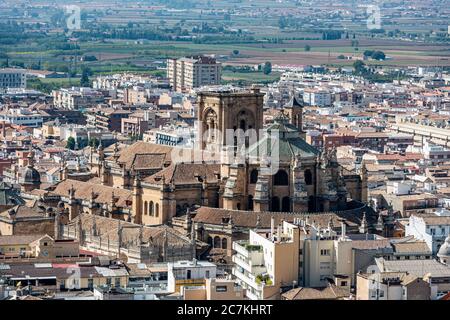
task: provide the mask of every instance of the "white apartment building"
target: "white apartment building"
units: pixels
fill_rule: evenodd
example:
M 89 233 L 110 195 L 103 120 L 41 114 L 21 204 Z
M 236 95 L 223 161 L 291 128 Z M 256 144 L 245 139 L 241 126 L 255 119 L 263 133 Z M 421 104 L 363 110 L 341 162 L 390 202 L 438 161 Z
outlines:
M 423 152 L 425 159 L 429 160 L 432 164 L 433 165 L 444 162 L 450 160 L 450 149 L 445 148 L 444 146 L 438 145 L 433 144 L 428 141 L 425 141 L 423 147 Z
M 88 107 L 103 102 L 104 98 L 103 94 L 91 88 L 71 87 L 73 88 L 62 88 L 59 90 L 54 90 L 52 93 L 54 100 L 54 105 L 59 108 L 71 110 L 76 110 Z
M 221 80 L 221 64 L 213 58 L 205 56 L 195 56 L 191 57 L 186 57 L 178 59 L 167 59 L 167 76 L 173 89 L 179 92 L 185 92 L 198 87 L 212 85 L 219 85 Z
M 390 259 L 401 260 L 414 260 L 418 256 L 425 260 L 431 252 L 422 248 L 427 245 L 410 238 L 401 239 L 393 243 L 387 239 L 376 237 L 358 237 L 354 235 L 347 236 L 345 222 L 341 222 L 341 235 L 333 230 L 331 223 L 325 228 L 314 227 L 314 222 L 299 219 L 293 223 L 283 222 L 278 227 L 272 226 L 270 230 L 250 230 L 249 239 L 233 242 L 233 249 L 236 253 L 231 257 L 234 264 L 232 272 L 241 286 L 246 289 L 246 297 L 252 300 L 276 299 L 280 291 L 295 286 L 321 288 L 328 286 L 330 281 L 334 281 L 337 286 L 348 289 L 356 285 L 356 274 L 362 266 L 366 264 L 367 255 L 371 256 L 375 254 L 385 256 Z
M 254 300 L 264 300 L 279 299 L 280 295 L 280 288 L 286 286 L 291 286 L 297 282 L 299 275 L 299 255 L 300 231 L 299 226 L 285 222 L 275 230 L 273 218 L 271 231 L 265 231 L 261 232 L 250 230 L 249 240 L 233 242 L 233 249 L 237 253 L 231 258 L 235 265 L 232 271 L 233 275 L 237 278 L 237 282 L 245 289 L 247 298 Z
M 0 69 L 0 89 L 17 88 L 21 88 L 25 89 L 26 87 L 26 74 L 24 70 L 20 69 L 8 68 L 4 68 L 6 69 Z
M 424 215 L 420 216 L 412 214 L 409 218 L 409 222 L 405 228 L 405 235 L 408 236 L 412 235 L 417 239 L 425 241 L 434 255 L 439 251 L 440 246 L 444 243 L 446 238 L 450 233 L 450 211 L 441 208 L 435 215 Z
M 180 292 L 181 287 L 184 286 L 190 287 L 191 286 L 204 286 L 206 282 L 206 279 L 215 279 L 217 275 L 217 266 L 213 263 L 206 261 L 198 261 L 195 259 L 191 260 L 187 260 L 172 262 L 168 263 L 168 292 Z
M 302 253 L 301 257 L 302 267 L 301 269 L 302 273 L 299 279 L 299 283 L 306 287 L 323 287 L 327 285 L 329 279 L 338 276 L 345 282 L 342 286 L 351 286 L 351 276 L 353 272 L 352 241 L 346 235 L 346 227 L 344 222 L 341 226 L 342 230 L 340 237 L 329 228 L 328 230 L 320 230 L 313 227 L 310 234 L 302 241 Z
M 331 106 L 332 95 L 329 91 L 316 89 L 305 89 L 303 93 L 303 99 L 305 104 L 308 105 L 314 106 L 325 107 Z
M 29 127 L 34 128 L 42 127 L 43 122 L 43 118 L 40 114 L 31 112 L 25 109 L 10 109 L 0 113 L 0 120 L 5 121 L 12 124 L 21 125 Z

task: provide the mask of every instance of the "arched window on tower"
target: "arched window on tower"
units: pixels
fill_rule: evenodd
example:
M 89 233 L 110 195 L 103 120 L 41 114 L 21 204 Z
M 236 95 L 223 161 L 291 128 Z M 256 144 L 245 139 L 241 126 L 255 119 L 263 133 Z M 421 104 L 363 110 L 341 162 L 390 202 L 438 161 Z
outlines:
M 222 249 L 227 249 L 227 239 L 226 238 L 222 238 Z
M 258 179 L 258 169 L 253 169 L 250 174 L 250 184 L 256 184 Z
M 306 169 L 304 172 L 304 177 L 306 185 L 311 185 L 313 184 L 313 180 L 312 173 L 310 169 Z
M 220 237 L 216 236 L 215 238 L 214 236 L 214 246 L 212 247 L 216 248 L 220 248 L 221 246 L 221 244 Z
M 155 206 L 155 217 L 159 217 L 159 203 L 156 203 Z
M 284 186 L 288 185 L 288 175 L 285 170 L 280 170 L 275 174 L 274 179 L 274 185 L 279 186 Z
M 146 200 L 144 203 L 144 215 L 147 215 L 148 213 L 148 203 Z
M 150 216 L 154 216 L 154 205 L 153 201 L 150 201 L 149 206 L 149 212 Z

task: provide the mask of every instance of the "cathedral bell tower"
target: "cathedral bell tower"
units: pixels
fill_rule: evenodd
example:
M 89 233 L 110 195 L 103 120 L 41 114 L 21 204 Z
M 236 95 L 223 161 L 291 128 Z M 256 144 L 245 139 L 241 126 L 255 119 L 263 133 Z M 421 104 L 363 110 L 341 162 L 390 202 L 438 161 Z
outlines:
M 199 104 L 198 117 L 199 124 L 198 129 L 198 144 L 201 149 L 206 149 L 212 146 L 237 145 L 237 130 L 241 129 L 244 133 L 251 129 L 255 129 L 257 133 L 262 129 L 263 121 L 263 99 L 264 95 L 257 87 L 250 90 L 244 91 L 207 91 L 198 93 L 198 106 Z M 235 134 L 232 141 L 230 141 L 232 137 L 227 137 L 227 130 L 233 130 Z
M 304 108 L 303 100 L 296 97 L 295 92 L 293 92 L 290 101 L 284 106 L 284 110 L 287 115 L 289 118 L 289 122 L 293 125 L 299 130 L 301 138 L 305 139 L 306 135 L 306 134 L 303 130 L 303 106 Z

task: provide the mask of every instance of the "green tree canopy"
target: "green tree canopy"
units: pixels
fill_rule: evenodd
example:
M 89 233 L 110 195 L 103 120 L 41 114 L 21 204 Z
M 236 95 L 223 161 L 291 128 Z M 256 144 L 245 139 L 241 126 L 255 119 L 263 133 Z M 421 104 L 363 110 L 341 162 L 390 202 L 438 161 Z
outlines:
M 67 140 L 66 148 L 71 149 L 69 150 L 74 150 L 76 145 L 76 142 L 74 138 L 73 137 L 69 137 Z
M 272 71 L 272 66 L 271 62 L 265 62 L 263 69 L 263 73 L 267 75 L 271 73 Z

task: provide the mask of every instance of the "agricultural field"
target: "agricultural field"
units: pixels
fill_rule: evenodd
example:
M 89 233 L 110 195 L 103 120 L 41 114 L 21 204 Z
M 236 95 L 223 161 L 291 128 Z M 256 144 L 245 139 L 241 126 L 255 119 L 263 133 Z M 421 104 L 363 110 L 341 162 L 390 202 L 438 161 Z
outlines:
M 412 9 L 406 10 L 401 6 L 381 5 L 382 28 L 374 31 L 366 29 L 367 18 L 363 0 L 345 1 L 332 1 L 324 0 L 310 1 L 288 0 L 280 1 L 270 0 L 256 1 L 248 0 L 214 1 L 214 9 L 211 0 L 166 0 L 132 1 L 80 0 L 72 3 L 79 6 L 81 11 L 81 28 L 68 36 L 67 31 L 64 1 L 37 0 L 32 2 L 21 0 L 7 0 L 0 3 L 0 66 L 12 66 L 63 72 L 74 78 L 79 77 L 84 68 L 89 68 L 92 75 L 128 71 L 163 75 L 165 59 L 198 54 L 213 54 L 225 66 L 254 66 L 268 61 L 275 65 L 311 65 L 350 66 L 357 60 L 362 59 L 365 50 L 381 50 L 389 58 L 383 61 L 366 61 L 368 65 L 405 66 L 424 65 L 450 67 L 450 45 L 447 31 L 450 9 L 445 7 L 437 12 L 432 8 L 443 7 L 445 0 L 432 0 L 428 2 L 410 1 Z M 224 81 L 269 81 L 277 75 L 246 74 L 237 72 L 231 74 L 224 72 Z

